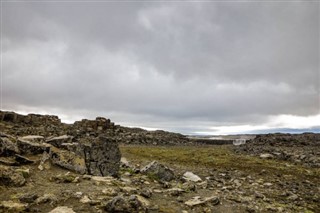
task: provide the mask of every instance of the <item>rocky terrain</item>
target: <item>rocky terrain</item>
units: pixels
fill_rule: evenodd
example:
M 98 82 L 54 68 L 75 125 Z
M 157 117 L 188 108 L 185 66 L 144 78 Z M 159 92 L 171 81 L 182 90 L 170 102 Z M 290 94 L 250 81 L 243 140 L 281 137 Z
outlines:
M 247 143 L 236 148 L 236 152 L 248 154 L 261 157 L 259 158 L 274 159 L 289 161 L 298 164 L 302 164 L 306 166 L 320 168 L 320 134 L 309 133 L 297 134 L 284 134 L 279 133 L 275 134 L 259 135 L 254 139 L 247 141 Z
M 116 125 L 108 119 L 100 117 L 98 117 L 94 120 L 84 119 L 80 121 L 77 121 L 73 124 L 67 124 L 61 123 L 60 119 L 56 116 L 48 115 L 35 115 L 37 114 L 22 115 L 12 112 L 8 112 L 0 111 L 0 119 L 1 123 L 0 127 L 0 131 L 17 136 L 36 135 L 40 135 L 45 137 L 67 135 L 72 136 L 74 141 L 78 140 L 78 138 L 89 137 L 93 138 L 102 134 L 120 143 L 127 144 L 142 144 L 165 145 L 170 145 L 185 144 L 189 143 L 189 139 L 185 136 L 181 134 L 168 132 L 160 130 L 154 131 L 148 131 L 138 128 L 133 128 L 123 127 L 119 125 Z
M 148 131 L 137 128 L 127 128 L 116 125 L 108 119 L 99 117 L 94 120 L 84 120 L 69 124 L 62 123 L 58 117 L 46 115 L 20 115 L 13 112 L 0 112 L 0 212 L 49 212 L 53 213 L 66 212 L 179 212 L 183 213 L 202 212 L 320 212 L 320 204 L 319 134 L 308 133 L 299 135 L 279 134 L 261 135 L 240 146 L 226 145 L 201 145 L 183 135 L 162 131 Z

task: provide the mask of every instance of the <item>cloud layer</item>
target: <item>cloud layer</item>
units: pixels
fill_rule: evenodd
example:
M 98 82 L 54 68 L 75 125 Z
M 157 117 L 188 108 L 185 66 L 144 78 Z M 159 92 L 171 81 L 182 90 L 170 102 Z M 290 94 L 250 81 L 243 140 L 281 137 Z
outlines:
M 270 124 L 270 120 L 286 115 L 306 118 L 319 116 L 319 2 L 148 2 L 22 2 L 2 2 L 2 108 L 27 112 L 45 112 L 58 114 L 67 120 L 74 120 L 80 117 L 106 116 L 120 124 L 164 129 L 189 133 L 209 130 L 219 126 L 239 126 L 243 125 L 256 126 Z M 286 128 L 273 122 L 269 128 Z

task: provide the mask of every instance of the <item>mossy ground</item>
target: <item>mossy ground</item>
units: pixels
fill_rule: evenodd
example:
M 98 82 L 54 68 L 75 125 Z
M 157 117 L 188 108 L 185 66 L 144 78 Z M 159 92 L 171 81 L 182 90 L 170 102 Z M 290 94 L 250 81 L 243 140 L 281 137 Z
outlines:
M 292 175 L 297 178 L 301 178 L 303 179 L 307 177 L 313 179 L 319 179 L 320 175 L 320 168 L 310 168 L 283 161 L 273 160 L 267 160 L 252 156 L 238 154 L 234 153 L 230 146 L 173 146 L 169 147 L 151 146 L 120 146 L 122 155 L 131 159 L 150 160 L 157 160 L 171 164 L 176 164 L 189 167 L 213 169 L 224 168 L 236 169 L 242 171 L 257 173 L 261 173 L 262 170 L 269 174 L 284 175 Z

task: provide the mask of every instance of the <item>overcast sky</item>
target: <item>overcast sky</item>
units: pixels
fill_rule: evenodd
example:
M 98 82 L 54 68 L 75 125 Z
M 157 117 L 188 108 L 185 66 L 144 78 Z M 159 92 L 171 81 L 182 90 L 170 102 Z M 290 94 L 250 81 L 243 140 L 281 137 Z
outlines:
M 162 129 L 190 134 L 220 134 L 298 129 L 320 131 L 319 48 L 319 1 L 232 1 L 227 2 L 191 1 L 187 2 L 177 1 L 172 2 L 166 1 L 149 2 L 139 1 L 97 1 L 93 2 L 75 1 L 2 1 L 1 26 L 1 90 L 2 96 L 1 109 L 23 112 L 58 114 L 64 121 L 71 122 L 78 119 L 102 116 L 109 118 L 117 124 L 142 127 L 152 129 Z

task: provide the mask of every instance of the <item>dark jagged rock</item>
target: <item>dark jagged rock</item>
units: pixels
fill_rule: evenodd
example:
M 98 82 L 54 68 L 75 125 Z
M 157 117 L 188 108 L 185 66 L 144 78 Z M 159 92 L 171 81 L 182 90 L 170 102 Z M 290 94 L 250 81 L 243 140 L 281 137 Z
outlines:
M 17 144 L 12 141 L 12 138 L 6 135 L 1 135 L 0 140 L 0 156 L 9 156 L 13 155 L 17 153 L 20 153 Z
M 109 176 L 107 175 L 117 176 L 119 170 L 120 164 L 121 154 L 116 141 L 111 139 L 104 136 L 97 137 L 91 144 L 85 144 L 84 147 L 85 160 L 87 168 L 89 174 L 101 176 Z
M 17 145 L 19 149 L 21 154 L 41 154 L 45 151 L 49 151 L 50 147 L 50 145 L 44 143 L 42 144 L 28 141 L 24 139 L 20 138 L 18 138 L 17 143 Z
M 17 162 L 21 165 L 27 164 L 31 164 L 35 163 L 35 161 L 28 159 L 28 158 L 18 154 L 15 154 L 15 158 L 16 162 Z
M 51 161 L 55 164 L 67 169 L 83 174 L 87 173 L 88 174 L 99 176 L 106 176 L 111 175 L 116 176 L 118 173 L 120 165 L 120 161 L 121 155 L 119 150 L 118 145 L 115 141 L 103 136 L 101 136 L 94 139 L 83 140 L 79 143 L 65 143 L 59 144 L 60 148 L 55 147 L 51 147 L 50 151 L 50 155 Z

